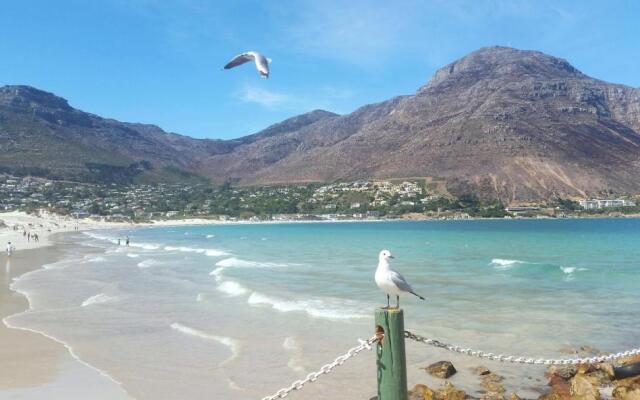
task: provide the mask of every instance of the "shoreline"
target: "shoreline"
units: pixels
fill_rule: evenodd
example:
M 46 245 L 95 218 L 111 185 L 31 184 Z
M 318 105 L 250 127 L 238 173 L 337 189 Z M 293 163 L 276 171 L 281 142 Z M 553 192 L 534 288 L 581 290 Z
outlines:
M 132 399 L 119 382 L 106 373 L 81 359 L 70 345 L 59 339 L 39 330 L 13 325 L 9 320 L 33 309 L 28 295 L 11 287 L 14 282 L 30 274 L 45 270 L 47 265 L 62 261 L 64 257 L 64 244 L 59 242 L 60 237 L 53 237 L 64 233 L 48 235 L 46 243 L 34 248 L 19 250 L 10 257 L 4 254 L 0 257 L 0 261 L 4 267 L 0 272 L 3 282 L 0 286 L 0 320 L 0 355 L 4 369 L 8 371 L 0 376 L 0 399 L 7 398 L 39 399 L 44 397 L 55 399 L 82 399 L 86 398 L 115 399 Z M 103 393 L 106 397 L 96 396 L 97 391 Z M 118 396 L 117 393 L 122 391 L 123 395 Z M 81 385 L 77 382 L 86 382 Z M 109 382 L 104 382 L 105 377 Z M 113 385 L 117 386 L 115 391 Z
M 175 225 L 158 225 L 106 224 L 95 227 L 63 232 L 51 232 L 48 236 L 47 244 L 38 249 L 26 250 L 20 250 L 15 253 L 12 260 L 23 259 L 25 268 L 13 266 L 13 276 L 6 276 L 5 283 L 0 289 L 0 297 L 2 290 L 10 291 L 15 303 L 28 304 L 21 310 L 6 316 L 0 301 L 0 319 L 4 320 L 0 327 L 0 331 L 4 329 L 19 332 L 14 336 L 35 336 L 48 343 L 48 348 L 56 349 L 59 358 L 48 358 L 43 361 L 39 358 L 33 358 L 33 364 L 47 369 L 50 373 L 50 377 L 18 391 L 6 387 L 0 376 L 0 400 L 17 398 L 26 399 L 39 399 L 44 397 L 56 400 L 69 400 L 89 398 L 104 400 L 122 399 L 122 393 L 109 397 L 101 397 L 102 393 L 95 394 L 101 390 L 103 385 L 109 390 L 113 390 L 115 386 L 126 393 L 122 384 L 105 372 L 84 361 L 74 353 L 74 349 L 61 340 L 36 330 L 20 328 L 12 328 L 5 319 L 12 315 L 19 314 L 29 310 L 30 304 L 28 295 L 9 289 L 9 285 L 16 279 L 23 277 L 27 274 L 42 270 L 43 266 L 66 258 L 63 253 L 68 247 L 70 240 L 66 239 L 73 232 L 79 233 L 96 229 L 139 228 L 190 225 L 204 225 L 183 223 Z M 226 225 L 253 224 L 322 223 L 391 222 L 395 220 L 371 220 L 367 221 L 347 220 L 345 221 L 278 221 L 238 223 L 230 222 Z M 87 390 L 83 395 L 67 392 L 63 395 L 54 394 L 50 395 L 52 385 L 65 386 L 66 390 L 71 386 L 82 386 L 78 390 Z M 110 380 L 97 379 L 99 386 L 86 384 L 87 379 L 96 379 L 95 375 Z M 81 252 L 76 245 L 75 250 L 80 255 L 92 252 L 91 248 Z M 2 345 L 4 341 L 0 340 L 0 357 L 7 359 L 2 350 Z M 26 259 L 32 254 L 40 258 L 27 262 Z M 59 383 L 65 380 L 65 376 L 71 376 L 72 380 L 65 383 Z M 124 378 L 121 374 L 119 377 L 129 385 L 128 377 Z M 6 261 L 6 256 L 1 255 L 0 262 Z M 466 362 L 455 361 L 463 366 L 467 367 Z M 534 392 L 523 389 L 524 393 L 530 393 L 532 397 Z M 23 396 L 28 391 L 29 395 Z M 41 261 L 46 258 L 46 262 Z

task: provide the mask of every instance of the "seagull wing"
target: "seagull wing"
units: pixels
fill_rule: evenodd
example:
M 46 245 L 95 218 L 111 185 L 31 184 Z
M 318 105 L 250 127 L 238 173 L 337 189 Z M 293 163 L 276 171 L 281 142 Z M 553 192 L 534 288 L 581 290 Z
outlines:
M 270 60 L 262 55 L 263 54 L 258 54 L 254 57 L 257 70 L 260 72 L 261 76 L 266 77 L 268 78 L 269 74 L 269 68 Z
M 413 293 L 413 290 L 411 286 L 401 274 L 395 271 L 391 270 L 390 272 L 389 270 L 388 278 L 392 284 L 393 284 L 397 287 L 402 291 L 410 293 Z
M 239 55 L 238 55 L 232 59 L 229 63 L 224 66 L 224 69 L 230 69 L 243 64 L 254 59 L 255 57 L 253 54 L 249 53 L 243 53 Z

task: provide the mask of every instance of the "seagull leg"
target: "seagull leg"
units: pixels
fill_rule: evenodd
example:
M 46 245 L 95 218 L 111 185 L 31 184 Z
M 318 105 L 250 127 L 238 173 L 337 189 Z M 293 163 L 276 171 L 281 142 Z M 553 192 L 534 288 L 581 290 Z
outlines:
M 399 308 L 399 295 L 396 296 L 397 300 L 397 303 L 396 308 L 400 309 Z
M 390 308 L 390 297 L 388 293 L 387 296 L 387 307 L 386 307 L 387 309 Z

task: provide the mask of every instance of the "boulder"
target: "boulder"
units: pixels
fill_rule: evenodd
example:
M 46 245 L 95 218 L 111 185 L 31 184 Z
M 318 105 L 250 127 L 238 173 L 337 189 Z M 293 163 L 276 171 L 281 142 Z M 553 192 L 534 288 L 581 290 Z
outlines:
M 556 375 L 552 375 L 549 379 L 549 386 L 551 386 L 551 390 L 550 392 L 539 397 L 539 400 L 567 400 L 571 399 L 570 388 L 568 381 Z
M 553 365 L 548 368 L 546 375 L 547 377 L 556 376 L 560 377 L 563 379 L 567 380 L 571 378 L 576 375 L 578 371 L 578 367 L 574 365 Z
M 497 374 L 491 372 L 482 376 L 482 382 L 502 382 L 504 379 L 505 378 Z
M 491 371 L 487 368 L 483 366 L 479 366 L 472 369 L 472 370 L 474 374 L 482 376 L 491 373 Z
M 434 400 L 435 395 L 434 391 L 427 386 L 422 384 L 417 384 L 409 393 L 409 400 Z
M 437 400 L 463 400 L 466 398 L 466 394 L 463 390 L 459 390 L 454 387 L 450 382 L 446 381 L 441 389 L 437 392 Z
M 439 361 L 428 366 L 424 368 L 427 372 L 433 376 L 443 379 L 447 379 L 453 375 L 457 372 L 455 368 L 451 362 L 447 361 Z
M 601 363 L 597 365 L 598 370 L 603 371 L 609 376 L 610 380 L 613 380 L 615 376 L 613 365 L 609 363 Z
M 640 385 L 636 386 L 619 386 L 614 389 L 612 395 L 613 400 L 640 400 Z
M 593 385 L 591 381 L 584 374 L 578 374 L 570 380 L 570 392 L 572 400 L 600 400 L 600 393 L 597 387 Z
M 487 392 L 481 396 L 480 400 L 504 400 L 504 396 L 502 393 L 494 392 Z
M 586 375 L 589 380 L 593 385 L 598 386 L 605 386 L 611 384 L 612 380 L 608 373 L 606 371 L 599 369 L 587 373 Z

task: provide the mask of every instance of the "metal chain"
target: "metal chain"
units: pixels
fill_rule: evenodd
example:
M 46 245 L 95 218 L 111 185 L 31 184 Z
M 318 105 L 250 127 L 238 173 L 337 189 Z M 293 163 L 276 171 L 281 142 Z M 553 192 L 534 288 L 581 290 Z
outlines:
M 411 339 L 420 342 L 436 347 L 445 349 L 454 352 L 480 358 L 503 362 L 526 364 L 551 365 L 566 365 L 589 364 L 612 361 L 622 358 L 640 354 L 640 349 L 635 349 L 623 352 L 594 357 L 567 359 L 538 359 L 527 357 L 517 356 L 506 356 L 502 354 L 497 354 L 484 352 L 449 344 L 433 339 L 418 335 L 405 330 L 405 338 Z
M 321 375 L 330 373 L 335 368 L 342 365 L 347 360 L 357 355 L 361 352 L 366 349 L 370 350 L 372 344 L 378 340 L 378 336 L 374 336 L 369 339 L 365 341 L 366 340 L 357 339 L 360 343 L 359 345 L 350 349 L 344 354 L 336 358 L 333 362 L 323 365 L 317 372 L 313 372 L 307 375 L 305 379 L 295 381 L 289 386 L 279 390 L 273 395 L 265 397 L 261 400 L 274 400 L 283 398 L 289 395 L 293 391 L 302 389 L 304 385 L 310 382 L 315 382 Z

